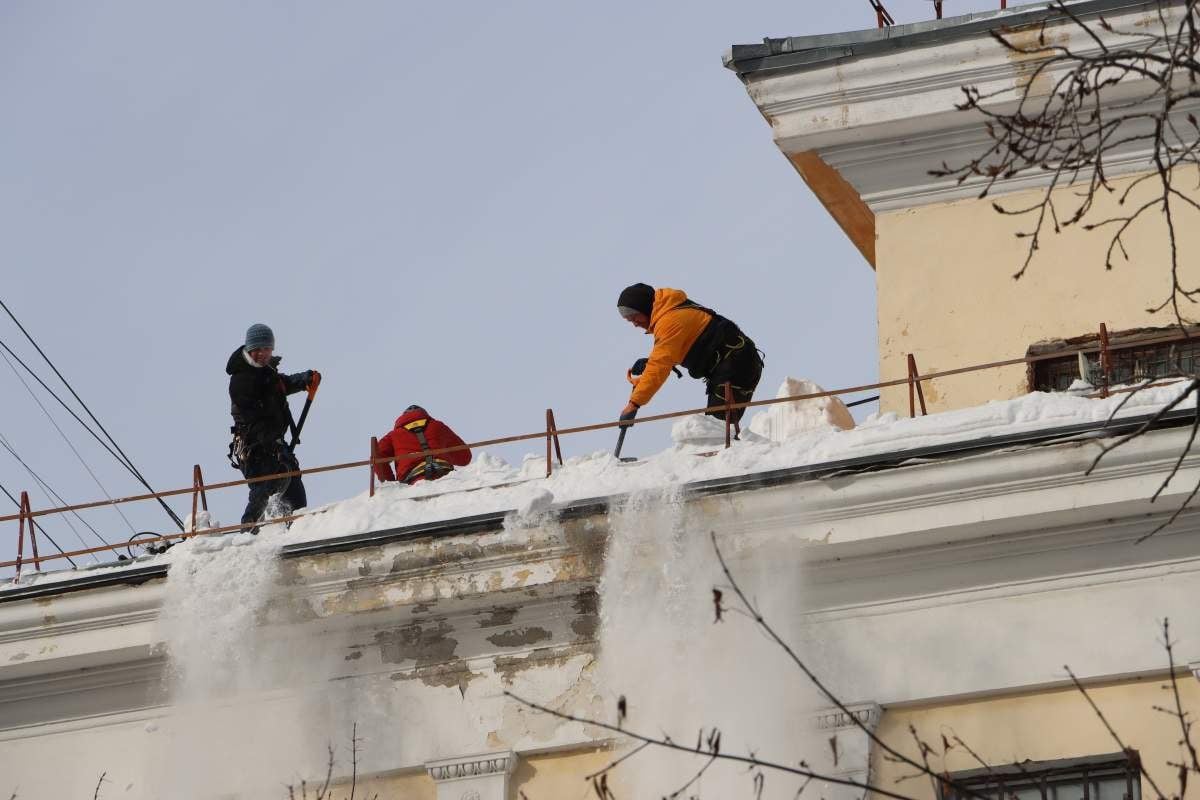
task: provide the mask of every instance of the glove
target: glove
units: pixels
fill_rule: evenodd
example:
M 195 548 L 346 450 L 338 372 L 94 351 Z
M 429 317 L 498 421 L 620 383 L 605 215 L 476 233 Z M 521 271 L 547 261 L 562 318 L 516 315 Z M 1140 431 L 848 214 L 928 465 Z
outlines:
M 629 409 L 632 406 L 631 410 L 627 410 L 623 411 L 618 420 L 623 423 L 631 423 L 632 420 L 636 418 L 639 408 L 631 403 L 625 408 Z M 624 424 L 620 427 L 628 427 L 631 425 Z
M 648 358 L 639 358 L 634 362 L 633 366 L 629 369 L 628 374 L 631 383 L 635 383 L 632 379 L 640 376 L 644 371 L 648 363 Z M 683 373 L 676 367 L 672 367 L 672 371 L 677 377 L 681 378 Z
M 309 370 L 305 373 L 306 377 L 306 388 L 310 391 L 315 391 L 319 385 L 321 380 L 321 374 L 315 370 Z

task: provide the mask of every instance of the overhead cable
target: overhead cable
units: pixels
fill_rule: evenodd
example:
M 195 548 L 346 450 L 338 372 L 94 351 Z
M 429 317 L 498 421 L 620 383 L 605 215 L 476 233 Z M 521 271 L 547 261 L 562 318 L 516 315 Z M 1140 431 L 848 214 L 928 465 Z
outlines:
M 76 563 L 56 541 L 46 532 L 44 528 L 33 519 L 30 519 L 31 525 L 35 527 L 56 549 L 66 557 L 73 567 L 78 567 Z M 19 500 L 11 494 L 7 488 L 2 484 L 0 484 L 0 489 L 20 509 L 21 505 Z M 93 554 L 93 560 L 100 561 Z M 75 536 L 79 537 L 77 531 Z
M 104 435 L 124 458 L 129 468 L 150 492 L 155 492 L 114 439 L 108 432 L 73 388 L 4 302 L 0 299 L 0 306 L 21 331 L 76 400 Z M 180 529 L 184 531 L 184 525 L 182 521 L 168 505 L 159 498 L 159 502 Z
M 157 493 L 141 475 L 124 457 L 113 450 L 75 411 L 28 366 L 4 341 L 0 339 L 0 348 L 7 352 L 32 377 L 103 447 L 152 494 Z M 161 498 L 156 498 L 160 504 L 182 530 L 184 524 Z
M 6 363 L 23 386 L 64 441 L 107 499 L 113 500 L 113 498 L 91 468 L 70 439 L 61 428 L 45 406 L 40 400 L 29 385 L 12 364 L 7 355 L 0 353 Z M 135 530 L 132 524 L 117 505 L 112 506 L 133 533 Z
M 36 472 L 27 464 L 4 435 L 0 432 L 0 444 L 30 475 L 46 495 L 48 500 L 56 500 L 60 503 L 65 503 L 62 497 Z M 107 546 L 111 547 L 110 543 L 76 512 L 72 512 L 74 516 L 90 530 L 94 536 Z M 79 533 L 70 522 L 68 517 L 63 518 L 84 547 L 89 547 Z

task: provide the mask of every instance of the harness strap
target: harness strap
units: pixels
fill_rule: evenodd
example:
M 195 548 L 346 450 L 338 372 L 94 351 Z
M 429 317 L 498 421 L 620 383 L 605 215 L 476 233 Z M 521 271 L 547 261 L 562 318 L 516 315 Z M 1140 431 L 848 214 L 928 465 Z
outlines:
M 424 430 L 429 418 L 423 418 L 406 424 L 404 427 L 416 436 L 422 451 L 426 453 L 424 460 L 424 475 L 427 480 L 434 480 L 437 476 L 438 468 L 436 463 L 438 460 L 428 454 L 431 449 L 426 438 Z M 412 476 L 411 470 L 408 477 Z

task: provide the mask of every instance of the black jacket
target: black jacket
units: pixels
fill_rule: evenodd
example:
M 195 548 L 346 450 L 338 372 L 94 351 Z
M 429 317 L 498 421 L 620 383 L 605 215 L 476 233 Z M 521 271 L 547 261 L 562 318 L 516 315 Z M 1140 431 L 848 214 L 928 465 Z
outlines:
M 252 366 L 245 358 L 242 347 L 238 347 L 228 359 L 226 371 L 230 376 L 229 391 L 235 431 L 240 434 L 248 446 L 282 440 L 289 427 L 289 412 L 286 395 L 306 390 L 309 373 L 282 374 L 277 371 L 278 357 L 273 357 L 269 365 L 261 367 Z

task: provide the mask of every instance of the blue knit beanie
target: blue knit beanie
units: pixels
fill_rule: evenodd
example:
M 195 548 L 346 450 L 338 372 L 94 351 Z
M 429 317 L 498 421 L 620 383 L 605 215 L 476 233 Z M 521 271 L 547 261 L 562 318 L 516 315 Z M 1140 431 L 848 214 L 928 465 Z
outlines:
M 264 324 L 257 323 L 250 326 L 247 331 L 244 346 L 246 351 L 249 352 L 257 349 L 268 348 L 274 349 L 275 343 L 274 335 L 270 327 Z

